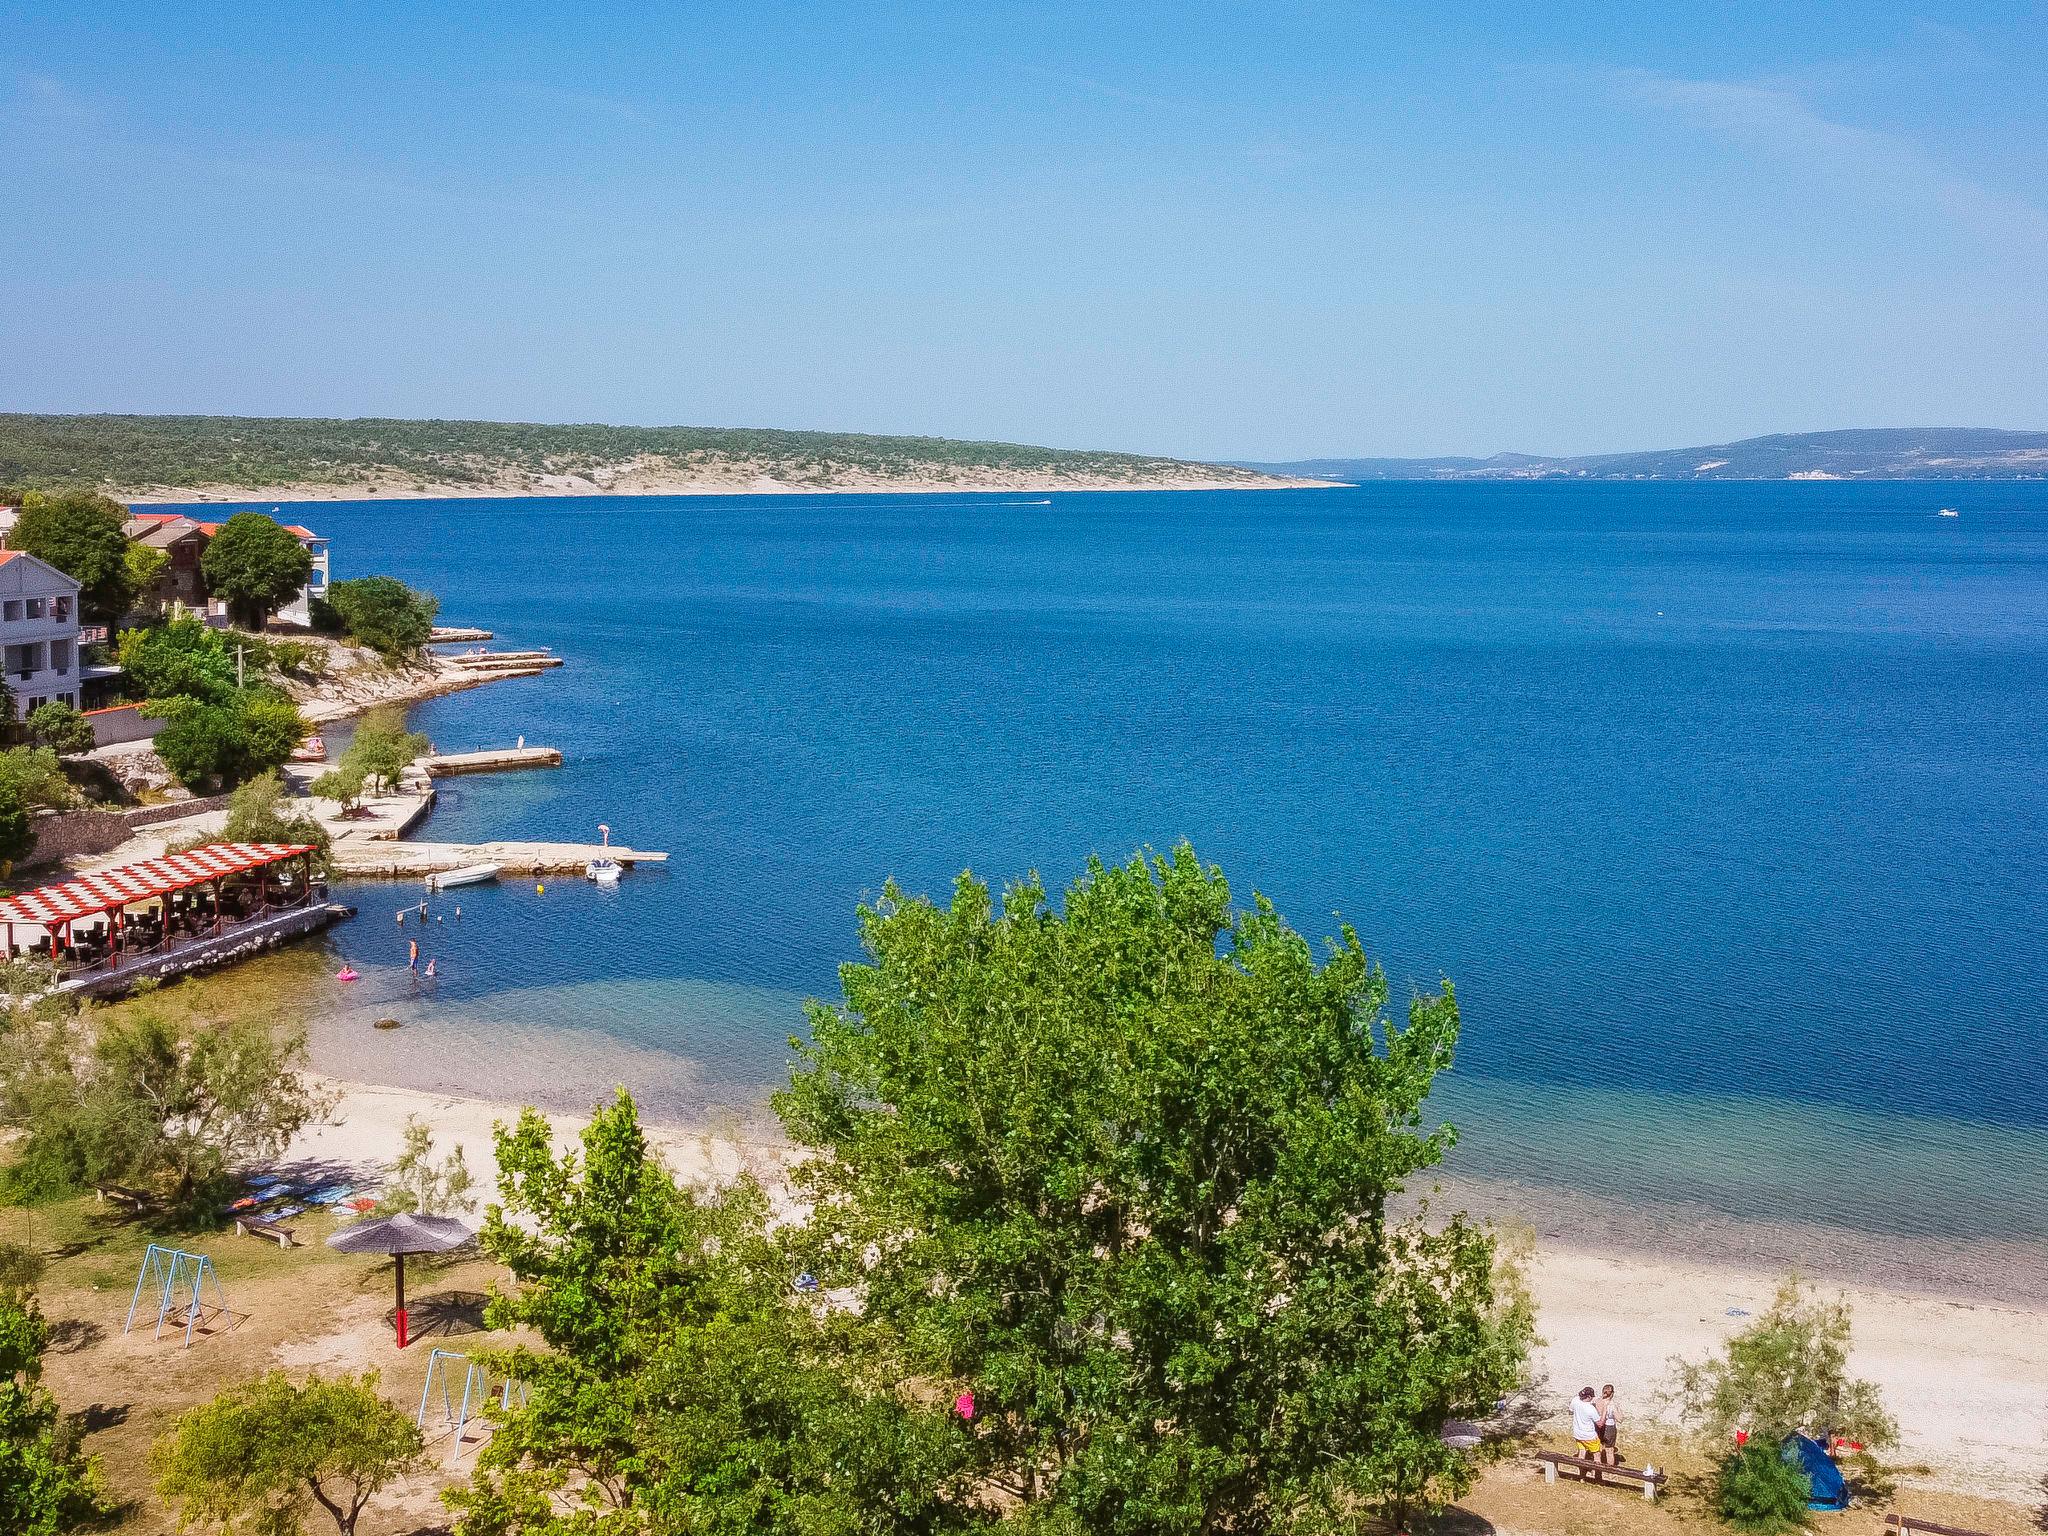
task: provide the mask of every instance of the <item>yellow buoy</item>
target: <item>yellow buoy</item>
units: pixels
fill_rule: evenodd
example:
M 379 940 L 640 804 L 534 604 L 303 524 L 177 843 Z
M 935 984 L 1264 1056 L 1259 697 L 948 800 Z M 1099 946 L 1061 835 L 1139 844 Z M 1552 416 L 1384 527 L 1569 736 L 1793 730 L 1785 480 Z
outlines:
M 545 889 L 544 884 L 536 882 L 536 894 L 544 894 Z

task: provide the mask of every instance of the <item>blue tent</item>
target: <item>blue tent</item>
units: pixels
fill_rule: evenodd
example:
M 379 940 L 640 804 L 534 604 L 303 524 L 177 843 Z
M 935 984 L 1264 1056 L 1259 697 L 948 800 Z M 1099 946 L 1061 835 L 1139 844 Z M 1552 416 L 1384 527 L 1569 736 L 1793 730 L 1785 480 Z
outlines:
M 1810 1491 L 1808 1506 L 1811 1510 L 1846 1510 L 1850 1504 L 1849 1491 L 1840 1470 L 1822 1445 L 1807 1436 L 1795 1433 L 1784 1442 L 1781 1451 L 1782 1458 L 1799 1469 L 1808 1479 Z

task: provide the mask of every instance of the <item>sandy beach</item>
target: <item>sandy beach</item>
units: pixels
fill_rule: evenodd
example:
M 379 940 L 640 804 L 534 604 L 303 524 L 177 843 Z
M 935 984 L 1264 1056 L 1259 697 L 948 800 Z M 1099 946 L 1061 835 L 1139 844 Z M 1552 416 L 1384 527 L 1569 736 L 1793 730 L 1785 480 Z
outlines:
M 1850 1286 L 1856 1321 L 1855 1370 L 1878 1383 L 1905 1431 L 1900 1461 L 1929 1469 L 1911 1481 L 2020 1501 L 2037 1495 L 2048 1464 L 2048 1309 L 1866 1286 Z M 1531 1274 L 1544 1343 L 1537 1357 L 1539 1400 L 1558 1400 L 1582 1384 L 1614 1383 L 1631 1425 L 1645 1426 L 1663 1416 L 1657 1395 L 1673 1355 L 1699 1356 L 1768 1304 L 1780 1274 L 1714 1262 L 1703 1248 L 1699 1259 L 1599 1251 L 1541 1238 Z M 417 1114 L 435 1128 L 438 1148 L 461 1146 L 481 1187 L 494 1188 L 496 1169 L 490 1153 L 492 1122 L 516 1117 L 516 1104 L 330 1080 L 336 1103 L 329 1122 L 303 1132 L 287 1157 L 344 1167 L 368 1183 L 398 1150 L 405 1120 Z M 736 1123 L 715 1127 L 649 1124 L 649 1135 L 681 1177 L 701 1181 L 750 1172 L 786 1199 L 787 1147 L 768 1139 L 750 1139 Z M 581 1116 L 550 1115 L 559 1141 L 568 1142 L 585 1122 Z

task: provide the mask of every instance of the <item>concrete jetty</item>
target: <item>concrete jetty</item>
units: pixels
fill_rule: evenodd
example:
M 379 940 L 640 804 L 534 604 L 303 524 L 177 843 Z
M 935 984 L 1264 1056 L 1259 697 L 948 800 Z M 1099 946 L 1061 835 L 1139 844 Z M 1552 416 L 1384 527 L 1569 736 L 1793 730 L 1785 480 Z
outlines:
M 430 630 L 429 644 L 469 642 L 486 642 L 494 639 L 494 633 L 487 629 L 463 626 L 435 626 Z
M 430 777 L 440 777 L 561 765 L 564 756 L 559 749 L 539 746 L 516 747 L 429 756 L 420 760 L 420 765 Z
M 546 650 L 523 650 L 451 655 L 441 658 L 444 662 L 468 672 L 525 672 L 563 666 L 563 658 Z
M 478 864 L 496 864 L 505 875 L 581 874 L 589 860 L 605 854 L 625 865 L 666 862 L 667 852 L 633 850 L 627 847 L 572 843 L 503 841 L 468 844 L 387 841 L 346 837 L 335 839 L 331 857 L 335 876 L 417 879 Z

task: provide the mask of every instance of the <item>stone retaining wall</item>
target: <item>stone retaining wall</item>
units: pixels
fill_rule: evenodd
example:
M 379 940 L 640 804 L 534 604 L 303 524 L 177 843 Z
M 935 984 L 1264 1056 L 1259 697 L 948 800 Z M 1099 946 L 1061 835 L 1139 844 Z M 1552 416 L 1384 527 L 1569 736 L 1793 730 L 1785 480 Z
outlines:
M 226 794 L 119 810 L 88 809 L 54 813 L 36 818 L 34 847 L 17 865 L 25 868 L 69 858 L 93 856 L 111 851 L 143 827 L 225 808 L 229 800 Z

